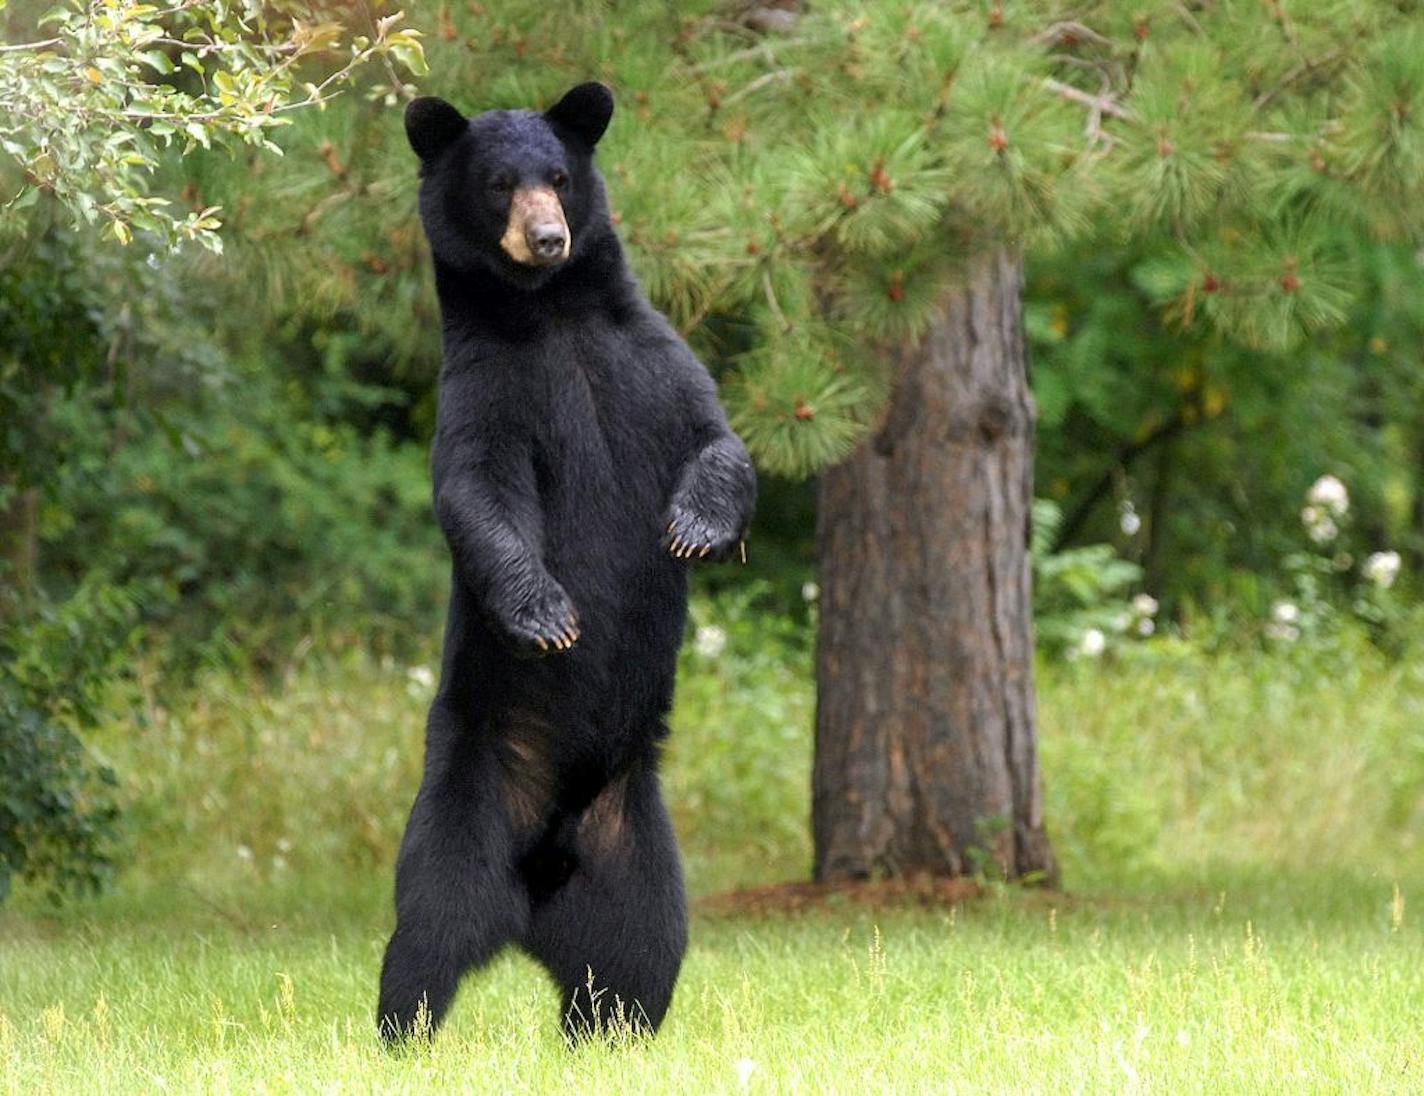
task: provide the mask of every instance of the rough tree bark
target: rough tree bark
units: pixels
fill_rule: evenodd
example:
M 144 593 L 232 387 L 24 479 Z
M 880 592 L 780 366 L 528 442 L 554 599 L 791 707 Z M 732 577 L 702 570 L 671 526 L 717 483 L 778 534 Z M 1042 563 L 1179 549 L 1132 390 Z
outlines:
M 1033 405 L 1027 384 L 1021 309 L 1022 265 L 1016 253 L 1000 249 L 975 262 L 963 287 L 950 292 L 923 339 L 902 351 L 886 417 L 878 429 L 846 462 L 824 473 L 819 480 L 817 536 L 821 595 L 817 661 L 818 699 L 813 794 L 815 875 L 823 881 L 926 872 L 944 876 L 997 867 L 1008 878 L 1056 879 L 1055 861 L 1043 826 L 1037 758 L 1028 532 L 1032 494 Z

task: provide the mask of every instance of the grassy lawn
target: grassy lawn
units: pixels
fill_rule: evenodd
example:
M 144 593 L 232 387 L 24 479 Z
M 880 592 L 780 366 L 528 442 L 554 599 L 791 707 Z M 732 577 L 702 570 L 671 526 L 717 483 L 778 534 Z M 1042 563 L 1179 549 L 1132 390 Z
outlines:
M 1424 933 L 1387 887 L 1331 877 L 1307 882 L 1260 881 L 1221 891 L 1125 900 L 994 894 L 947 910 L 868 909 L 847 905 L 780 919 L 732 919 L 701 913 L 670 1020 L 654 1046 L 592 1046 L 570 1054 L 558 1036 L 555 995 L 533 964 L 512 954 L 469 983 L 433 1048 L 393 1060 L 375 1046 L 370 1013 L 386 915 L 379 902 L 258 892 L 227 910 L 180 893 L 119 900 L 62 919 L 8 915 L 1 923 L 0 1088 L 7 1092 L 100 1091 L 538 1091 L 561 1092 L 1149 1091 L 1416 1092 L 1424 1088 Z
M 0 914 L 0 1091 L 565 1091 L 627 1092 L 1424 1091 L 1424 672 L 1360 655 L 1330 660 L 1190 656 L 1168 650 L 1103 666 L 1050 668 L 1042 680 L 1045 781 L 1068 893 L 1026 893 L 986 883 L 984 895 L 954 906 L 868 905 L 842 897 L 793 915 L 733 915 L 702 901 L 669 1023 L 653 1046 L 599 1045 L 568 1052 L 558 1033 L 555 994 L 534 965 L 512 954 L 469 983 L 433 1048 L 392 1059 L 375 1044 L 371 1015 L 381 948 L 390 923 L 387 892 L 393 848 L 417 777 L 425 675 L 358 656 L 313 662 L 264 687 L 215 673 L 166 707 L 144 689 L 102 742 L 130 794 L 128 868 L 110 896 L 57 909 L 24 890 Z M 810 707 L 804 651 L 732 629 L 727 652 L 713 663 L 688 653 L 667 782 L 696 895 L 805 876 Z

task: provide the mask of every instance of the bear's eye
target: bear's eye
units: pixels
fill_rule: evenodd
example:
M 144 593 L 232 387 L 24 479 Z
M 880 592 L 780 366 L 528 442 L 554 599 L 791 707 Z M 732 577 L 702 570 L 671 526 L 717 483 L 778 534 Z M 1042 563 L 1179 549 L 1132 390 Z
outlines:
M 555 190 L 563 190 L 567 185 L 569 181 L 567 173 L 562 170 L 555 170 L 551 178 L 551 184 Z
M 514 188 L 514 183 L 511 177 L 503 175 L 492 178 L 489 184 L 491 190 L 498 195 L 508 195 Z

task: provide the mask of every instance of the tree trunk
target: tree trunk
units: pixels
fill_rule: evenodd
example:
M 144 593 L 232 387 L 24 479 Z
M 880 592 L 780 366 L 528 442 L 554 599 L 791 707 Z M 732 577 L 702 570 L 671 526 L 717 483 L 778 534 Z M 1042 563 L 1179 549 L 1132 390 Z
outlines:
M 927 872 L 944 876 L 984 870 L 1055 881 L 1056 867 L 1043 824 L 1037 760 L 1028 534 L 1032 493 L 1033 402 L 1028 390 L 1021 310 L 1022 266 L 1017 254 L 1001 249 L 976 261 L 964 286 L 952 292 L 919 344 L 904 348 L 884 424 L 847 461 L 820 476 L 817 533 L 821 593 L 817 661 L 818 699 L 813 794 L 815 873 L 820 881 Z

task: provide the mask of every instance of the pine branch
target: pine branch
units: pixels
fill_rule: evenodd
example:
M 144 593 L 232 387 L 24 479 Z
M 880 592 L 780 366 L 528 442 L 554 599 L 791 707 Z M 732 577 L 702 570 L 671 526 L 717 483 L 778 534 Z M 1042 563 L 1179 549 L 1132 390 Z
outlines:
M 1206 39 L 1207 35 L 1203 27 L 1185 3 L 1178 2 L 1173 5 L 1186 24 L 1195 32 L 1197 36 Z
M 1113 41 L 1079 22 L 1068 20 L 1053 24 L 1038 34 L 1029 39 L 1030 43 L 1037 45 L 1056 46 L 1063 44 L 1074 44 L 1079 41 L 1088 41 L 1109 49 L 1114 47 Z
M 1332 64 L 1344 56 L 1343 49 L 1333 49 L 1317 60 L 1304 59 L 1286 73 L 1274 87 L 1258 95 L 1252 104 L 1253 113 L 1258 113 L 1298 80 Z
M 1101 115 L 1106 115 L 1124 120 L 1135 120 L 1136 116 L 1133 112 L 1119 103 L 1111 95 L 1103 94 L 1095 96 L 1072 85 L 1052 78 L 1045 78 L 1042 82 L 1045 88 L 1065 98 L 1088 107 Z
M 1042 83 L 1045 88 L 1067 99 L 1089 108 L 1092 113 L 1091 118 L 1097 119 L 1104 115 L 1127 121 L 1137 121 L 1137 115 L 1105 91 L 1096 96 L 1072 85 L 1050 78 L 1044 78 Z M 1265 143 L 1284 144 L 1298 140 L 1297 135 L 1280 131 L 1253 131 L 1242 133 L 1244 139 Z M 1102 131 L 1099 126 L 1099 134 L 1106 139 L 1111 137 Z
M 790 48 L 805 44 L 807 39 L 792 39 L 773 42 L 764 40 L 751 47 L 736 51 L 725 56 L 690 66 L 687 70 L 690 74 L 697 75 L 725 66 L 737 64 L 743 61 L 760 58 L 772 65 L 779 65 L 773 47 L 780 49 Z
M 792 330 L 794 325 L 788 320 L 778 301 L 768 272 L 764 271 L 762 277 L 762 283 L 768 306 L 776 318 L 778 324 L 784 333 L 788 333 Z
M 795 70 L 779 69 L 764 74 L 722 100 L 721 106 L 726 107 L 747 97 L 769 84 L 790 79 Z

